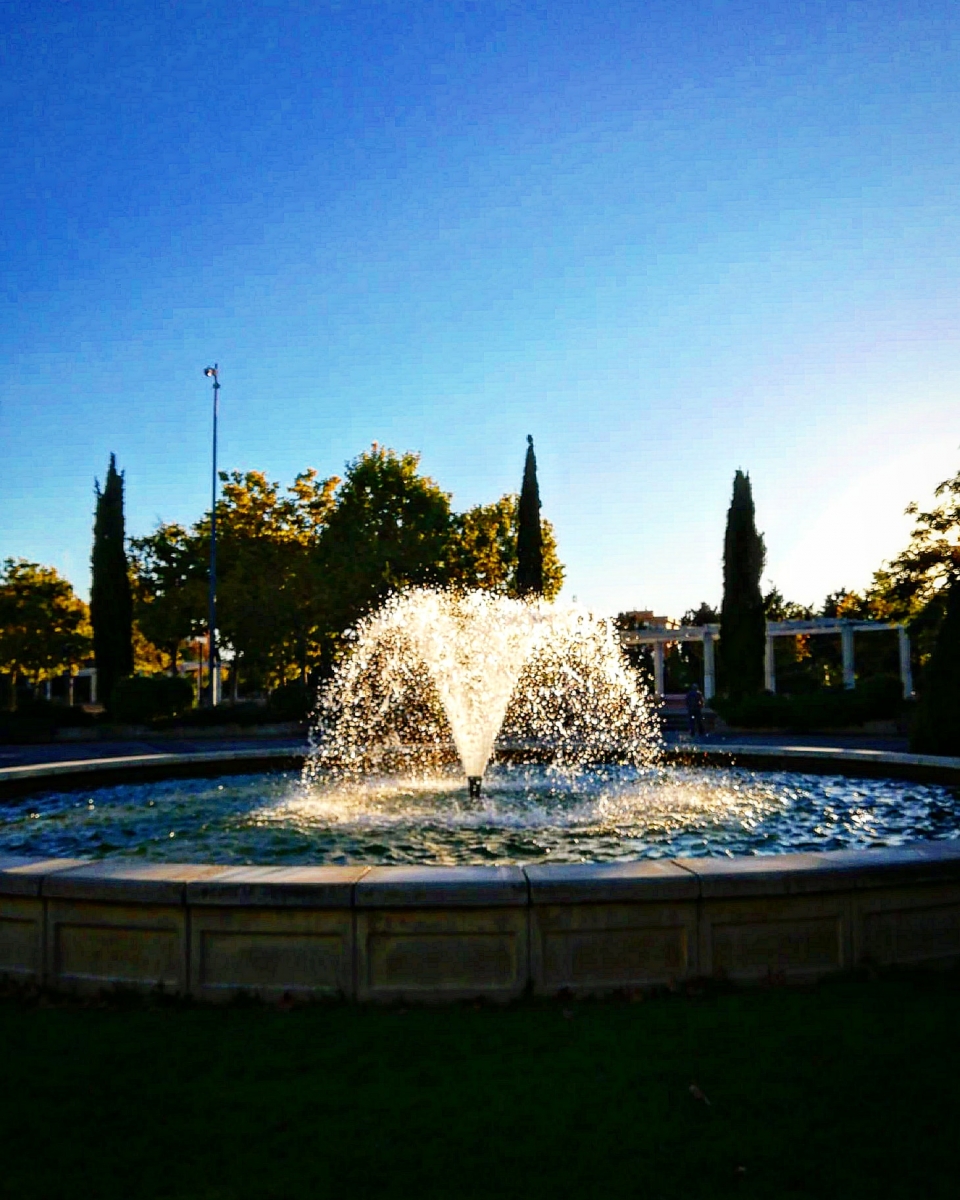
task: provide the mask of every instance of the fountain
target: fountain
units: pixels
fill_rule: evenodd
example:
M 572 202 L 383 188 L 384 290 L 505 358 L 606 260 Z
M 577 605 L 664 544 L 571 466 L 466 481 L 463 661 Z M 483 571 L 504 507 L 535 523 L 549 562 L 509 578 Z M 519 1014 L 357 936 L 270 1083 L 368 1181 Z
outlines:
M 394 597 L 356 628 L 352 646 L 320 698 L 311 770 L 357 776 L 383 767 L 386 760 L 402 760 L 406 768 L 433 769 L 454 749 L 467 780 L 469 798 L 480 799 L 484 774 L 499 737 L 504 751 L 536 757 L 568 769 L 599 760 L 636 764 L 652 762 L 658 751 L 658 736 L 652 706 L 623 659 L 614 629 L 578 606 L 555 606 L 539 600 L 522 601 L 487 592 L 461 592 L 419 589 Z
M 0 853 L 66 857 L 143 855 L 149 861 L 282 864 L 467 866 L 634 861 L 639 859 L 833 850 L 953 838 L 960 829 L 958 794 L 934 783 L 751 769 L 749 763 L 679 761 L 675 750 L 661 748 L 655 705 L 622 656 L 615 629 L 580 608 L 508 599 L 491 593 L 457 593 L 426 589 L 395 596 L 359 624 L 337 669 L 320 694 L 310 752 L 302 772 L 278 773 L 232 764 L 229 777 L 133 781 L 75 792 L 48 790 L 7 814 L 0 826 Z

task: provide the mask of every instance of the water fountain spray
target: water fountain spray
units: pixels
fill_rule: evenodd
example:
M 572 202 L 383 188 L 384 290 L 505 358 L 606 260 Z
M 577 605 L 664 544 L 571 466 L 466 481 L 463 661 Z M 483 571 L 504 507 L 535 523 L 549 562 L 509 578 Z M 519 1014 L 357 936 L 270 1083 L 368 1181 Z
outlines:
M 456 755 L 466 776 L 470 799 L 480 798 L 484 773 L 501 732 L 524 751 L 565 766 L 590 761 L 647 762 L 657 741 L 653 714 L 623 658 L 615 630 L 578 607 L 557 606 L 541 600 L 521 601 L 486 591 L 460 592 L 418 589 L 394 597 L 357 627 L 351 648 L 320 697 L 314 768 L 359 775 L 394 765 L 428 771 Z

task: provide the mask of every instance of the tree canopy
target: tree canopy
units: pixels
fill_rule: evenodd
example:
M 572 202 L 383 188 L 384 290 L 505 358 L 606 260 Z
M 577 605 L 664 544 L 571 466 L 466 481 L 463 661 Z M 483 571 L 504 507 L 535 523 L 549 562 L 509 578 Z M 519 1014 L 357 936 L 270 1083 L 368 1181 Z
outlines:
M 420 456 L 375 445 L 348 464 L 342 480 L 304 470 L 287 489 L 258 471 L 221 473 L 222 493 L 217 509 L 218 547 L 218 622 L 222 646 L 249 688 L 269 687 L 328 668 L 344 632 L 392 592 L 413 586 L 454 586 L 486 588 L 517 596 L 518 498 L 510 495 L 460 514 L 452 513 L 449 495 L 420 470 Z M 210 526 L 209 512 L 190 528 L 163 523 L 151 534 L 130 541 L 138 629 L 173 660 L 181 643 L 205 632 Z M 559 591 L 564 575 L 551 525 L 541 522 L 544 593 L 550 599 Z
M 218 547 L 218 619 L 221 642 L 230 650 L 235 672 L 241 668 L 259 684 L 285 680 L 294 669 L 304 675 L 318 655 L 317 642 L 322 621 L 316 553 L 321 529 L 332 504 L 336 479 L 321 480 L 314 470 L 303 471 L 286 491 L 260 471 L 221 473 L 222 493 L 217 505 Z M 149 639 L 164 648 L 174 661 L 181 643 L 205 632 L 211 522 L 209 512 L 189 530 L 175 524 L 161 524 L 153 534 L 130 540 L 135 570 L 138 626 Z
M 948 575 L 943 617 L 937 631 L 933 650 L 922 676 L 920 701 L 911 740 L 911 748 L 922 753 L 960 755 L 960 577 Z
M 731 696 L 736 697 L 760 691 L 764 680 L 763 668 L 765 644 L 765 614 L 760 582 L 765 560 L 765 544 L 755 525 L 755 513 L 749 476 L 738 469 L 734 478 L 732 499 L 728 513 L 724 546 L 723 571 L 723 596 L 720 618 L 720 662 L 722 686 Z
M 22 677 L 35 684 L 76 667 L 88 656 L 92 647 L 88 608 L 75 594 L 70 583 L 61 577 L 55 569 L 22 559 L 9 558 L 4 561 L 0 579 L 0 670 L 13 677 L 12 701 L 15 705 L 17 680 Z
M 446 581 L 457 586 L 495 591 L 510 596 L 519 596 L 519 497 L 508 494 L 489 505 L 479 505 L 453 517 L 451 538 L 447 556 Z M 565 568 L 558 558 L 556 539 L 552 525 L 548 520 L 540 518 L 542 596 L 552 601 L 562 588 Z
M 528 435 L 528 443 L 518 508 L 517 557 L 516 590 L 519 596 L 541 596 L 544 590 L 543 567 L 543 554 L 539 490 L 535 455 L 532 435 Z
M 440 585 L 446 581 L 446 555 L 451 532 L 450 497 L 431 478 L 419 472 L 420 455 L 411 452 L 401 453 L 376 445 L 349 463 L 320 534 L 317 559 L 321 572 L 327 628 L 339 634 L 394 590 L 417 585 Z
M 179 524 L 162 522 L 153 533 L 130 540 L 130 561 L 133 580 L 134 608 L 137 627 L 147 639 L 169 656 L 172 667 L 176 667 L 181 643 L 198 635 L 206 626 L 207 565 L 203 560 L 197 536 Z
M 93 631 L 94 651 L 98 675 L 98 690 L 108 705 L 114 688 L 119 680 L 133 673 L 133 604 L 125 545 L 123 474 L 117 471 L 115 456 L 111 454 L 104 489 L 96 482 L 96 508 L 93 539 L 90 615 Z

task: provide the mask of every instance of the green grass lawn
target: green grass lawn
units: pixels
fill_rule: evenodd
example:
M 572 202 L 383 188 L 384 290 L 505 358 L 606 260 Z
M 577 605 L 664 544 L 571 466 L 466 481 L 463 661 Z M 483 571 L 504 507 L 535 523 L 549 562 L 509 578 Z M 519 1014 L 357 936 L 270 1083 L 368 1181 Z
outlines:
M 85 1198 L 384 1197 L 955 1197 L 960 1194 L 959 980 L 915 976 L 877 981 L 846 980 L 808 990 L 778 989 L 605 1003 L 526 1002 L 511 1008 L 386 1009 L 324 1005 L 287 1011 L 258 1007 L 44 1004 L 14 999 L 0 1001 L 0 1195 Z M 690 1094 L 695 1083 L 710 1103 Z

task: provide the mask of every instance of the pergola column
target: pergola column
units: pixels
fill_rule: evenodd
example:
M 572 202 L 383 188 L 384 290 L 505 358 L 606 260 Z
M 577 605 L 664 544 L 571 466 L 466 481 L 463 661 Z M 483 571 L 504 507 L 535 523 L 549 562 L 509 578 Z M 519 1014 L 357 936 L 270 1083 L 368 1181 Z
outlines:
M 914 693 L 912 678 L 910 641 L 906 626 L 902 624 L 898 626 L 899 664 L 904 698 L 909 699 Z
M 705 631 L 703 637 L 704 678 L 703 691 L 705 701 L 709 701 L 715 695 L 716 685 L 715 658 L 715 647 L 713 635 L 709 631 Z
M 658 640 L 653 645 L 654 674 L 655 692 L 658 696 L 664 695 L 664 646 L 662 642 Z
M 855 685 L 854 642 L 854 633 L 851 626 L 843 626 L 841 630 L 841 642 L 843 677 L 843 687 L 848 690 L 854 689 Z
M 765 689 L 769 692 L 776 693 L 775 657 L 774 648 L 774 637 L 768 634 L 765 641 L 764 668 Z

